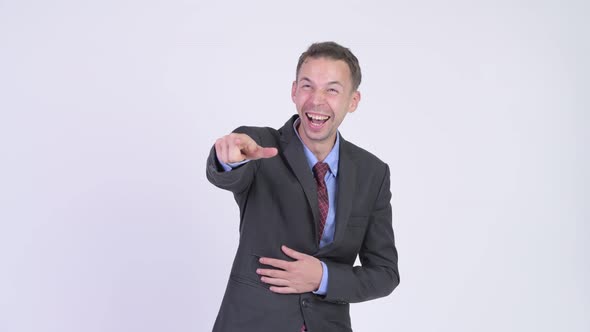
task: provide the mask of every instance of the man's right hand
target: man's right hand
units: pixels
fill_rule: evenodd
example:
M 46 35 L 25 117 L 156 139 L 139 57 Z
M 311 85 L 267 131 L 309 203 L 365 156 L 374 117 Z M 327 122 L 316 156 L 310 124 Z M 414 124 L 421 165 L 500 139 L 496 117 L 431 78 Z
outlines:
M 247 159 L 250 160 L 254 160 L 264 158 L 270 158 L 276 156 L 279 151 L 275 148 L 268 148 L 260 147 L 252 138 L 245 134 L 233 133 L 217 139 L 215 143 L 215 149 L 218 160 L 226 164 L 240 162 Z

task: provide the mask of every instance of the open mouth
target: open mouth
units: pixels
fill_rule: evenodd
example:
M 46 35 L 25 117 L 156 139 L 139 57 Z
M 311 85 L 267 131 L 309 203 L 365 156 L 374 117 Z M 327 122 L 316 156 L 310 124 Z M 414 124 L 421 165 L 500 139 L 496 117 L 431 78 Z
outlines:
M 318 127 L 320 127 L 330 119 L 330 116 L 318 114 L 315 114 L 307 112 L 305 114 L 311 125 Z

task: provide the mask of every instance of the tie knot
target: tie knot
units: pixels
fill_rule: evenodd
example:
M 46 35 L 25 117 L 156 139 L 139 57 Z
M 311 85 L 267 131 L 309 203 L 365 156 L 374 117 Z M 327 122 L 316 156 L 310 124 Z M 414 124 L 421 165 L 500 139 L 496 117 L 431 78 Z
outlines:
M 329 165 L 327 163 L 319 162 L 314 165 L 313 170 L 314 173 L 317 181 L 322 181 L 324 178 L 329 169 Z

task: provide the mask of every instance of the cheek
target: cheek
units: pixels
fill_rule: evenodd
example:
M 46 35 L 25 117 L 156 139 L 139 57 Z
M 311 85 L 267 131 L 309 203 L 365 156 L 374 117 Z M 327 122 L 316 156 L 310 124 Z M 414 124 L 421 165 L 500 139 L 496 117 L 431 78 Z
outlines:
M 298 102 L 298 107 L 302 109 L 307 109 L 314 108 L 314 104 L 312 99 L 310 98 L 301 98 Z
M 301 105 L 302 104 L 308 99 L 308 96 L 306 94 L 302 93 L 298 93 L 293 96 L 293 98 L 294 102 Z
M 331 104 L 330 102 L 330 106 L 335 113 L 339 114 L 345 112 L 347 112 L 348 109 L 345 104 L 340 100 L 334 100 Z

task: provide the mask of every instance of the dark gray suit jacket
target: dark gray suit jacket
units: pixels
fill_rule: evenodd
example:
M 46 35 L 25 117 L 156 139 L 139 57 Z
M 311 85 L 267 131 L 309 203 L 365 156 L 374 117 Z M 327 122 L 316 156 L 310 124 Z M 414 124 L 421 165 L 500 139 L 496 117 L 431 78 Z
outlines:
M 279 156 L 249 162 L 229 172 L 224 172 L 218 162 L 213 147 L 207 162 L 207 176 L 210 182 L 233 193 L 240 210 L 240 240 L 223 300 L 213 331 L 218 332 L 242 331 L 247 332 L 299 332 L 304 320 L 309 332 L 352 331 L 349 312 L 349 303 L 365 301 L 388 295 L 400 283 L 392 222 L 389 167 L 373 155 L 341 138 L 339 167 L 337 179 L 337 204 L 334 242 L 319 249 L 317 232 L 319 214 L 315 180 L 304 155 L 303 146 L 293 130 L 296 114 L 278 131 L 271 128 L 241 127 L 234 131 L 247 134 L 261 146 L 278 148 Z M 281 250 L 281 245 L 315 256 L 327 265 L 329 273 L 327 295 L 321 296 L 310 293 L 288 295 L 272 293 L 255 272 L 261 266 L 257 260 L 261 256 L 290 260 Z M 358 253 L 362 266 L 353 266 Z

